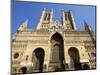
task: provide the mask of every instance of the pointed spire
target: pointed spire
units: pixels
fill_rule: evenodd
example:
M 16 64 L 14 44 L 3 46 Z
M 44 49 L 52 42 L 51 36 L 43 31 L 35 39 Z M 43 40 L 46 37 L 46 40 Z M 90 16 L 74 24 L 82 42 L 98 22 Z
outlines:
M 50 21 L 52 24 L 53 20 L 53 7 L 51 10 L 51 16 Z
M 86 21 L 84 21 L 84 26 L 86 31 L 92 31 L 92 29 L 90 27 L 90 25 L 89 27 Z
M 73 29 L 77 30 L 75 29 L 77 29 L 76 26 L 74 18 L 71 10 L 68 11 L 70 12 L 68 12 L 71 18 Z
M 89 29 L 86 21 L 84 21 L 84 25 L 86 31 L 87 30 Z
M 23 30 L 27 29 L 28 22 L 28 18 L 24 23 L 22 23 L 18 29 L 19 30 Z
M 96 42 L 95 41 L 95 35 L 93 31 L 90 27 L 90 25 L 89 27 L 86 21 L 84 21 L 84 23 L 85 31 L 89 32 L 91 38 L 93 43 L 94 43 L 94 46 Z M 95 45 L 95 47 L 96 47 L 96 46 Z
M 45 14 L 46 10 L 47 12 L 46 8 L 43 8 L 42 14 Z

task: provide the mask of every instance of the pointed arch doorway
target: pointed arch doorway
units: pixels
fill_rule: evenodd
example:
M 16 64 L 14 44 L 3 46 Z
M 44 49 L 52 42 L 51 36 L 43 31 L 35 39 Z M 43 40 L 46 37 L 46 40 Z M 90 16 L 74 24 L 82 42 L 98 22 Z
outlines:
M 45 53 L 43 49 L 41 48 L 37 48 L 33 51 L 32 56 L 32 60 L 34 64 L 34 70 L 36 70 L 36 72 L 43 72 L 43 66 Z
M 51 41 L 51 52 L 50 56 L 51 54 L 50 59 L 50 64 L 52 64 L 52 66 L 54 69 L 54 71 L 60 71 L 65 69 L 64 64 L 64 49 L 63 40 L 62 36 L 58 33 L 55 33 L 51 38 L 50 43 Z
M 82 68 L 81 69 L 80 57 L 78 49 L 74 47 L 70 47 L 72 48 L 69 48 L 68 53 L 70 57 L 70 69 L 75 70 L 81 70 Z

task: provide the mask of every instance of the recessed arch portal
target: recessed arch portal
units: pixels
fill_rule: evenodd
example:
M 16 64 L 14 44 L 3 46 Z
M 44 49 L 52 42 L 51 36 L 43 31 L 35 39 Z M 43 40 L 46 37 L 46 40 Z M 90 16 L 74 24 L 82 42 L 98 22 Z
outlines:
M 23 74 L 26 74 L 27 72 L 27 67 L 23 66 L 25 67 L 23 67 L 20 69 Z
M 69 48 L 68 53 L 70 57 L 70 68 L 74 69 L 75 70 L 80 70 L 81 68 L 80 57 L 78 49 L 74 47 L 70 47 L 72 48 Z
M 50 62 L 51 64 L 56 64 L 57 67 L 56 67 L 56 72 L 58 70 L 59 71 L 59 70 L 64 70 L 65 67 L 64 67 L 64 44 L 63 44 L 63 39 L 62 36 L 59 33 L 56 32 L 55 34 L 52 35 L 50 42 L 51 42 L 51 57 L 50 57 Z M 57 65 L 58 64 L 58 65 Z M 58 69 L 57 69 L 58 68 Z
M 32 56 L 32 60 L 34 64 L 34 70 L 38 70 L 38 72 L 43 72 L 43 68 L 44 58 L 45 54 L 44 49 L 40 48 L 37 48 L 33 51 Z

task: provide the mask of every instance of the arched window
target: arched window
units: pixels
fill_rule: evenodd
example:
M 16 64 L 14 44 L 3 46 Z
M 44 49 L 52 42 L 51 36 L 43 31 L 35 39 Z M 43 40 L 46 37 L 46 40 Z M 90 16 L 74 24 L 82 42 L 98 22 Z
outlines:
M 70 57 L 70 68 L 75 69 L 73 70 L 78 70 L 82 69 L 80 61 L 80 57 L 78 49 L 74 47 L 70 47 L 72 48 L 69 48 L 68 53 Z
M 32 62 L 35 63 L 34 66 L 34 70 L 38 70 L 38 72 L 43 72 L 43 66 L 45 53 L 43 49 L 41 48 L 37 48 L 33 51 L 32 56 Z

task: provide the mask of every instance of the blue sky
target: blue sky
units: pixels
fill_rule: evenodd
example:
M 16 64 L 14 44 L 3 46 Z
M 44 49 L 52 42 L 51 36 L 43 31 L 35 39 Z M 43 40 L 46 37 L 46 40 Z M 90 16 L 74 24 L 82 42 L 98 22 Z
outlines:
M 75 20 L 76 26 L 78 30 L 83 30 L 84 28 L 83 24 L 84 20 L 86 21 L 93 30 L 94 32 L 95 30 L 95 24 L 96 20 L 95 16 L 96 17 L 95 13 L 96 13 L 95 9 L 97 8 L 94 6 L 78 5 L 62 4 L 48 3 L 32 2 L 12 1 L 11 17 L 12 19 L 12 34 L 16 32 L 16 31 L 20 25 L 21 24 L 27 19 L 29 19 L 28 28 L 35 29 L 39 21 L 41 15 L 42 13 L 42 11 L 45 7 L 47 10 L 51 10 L 53 7 L 54 13 L 54 19 L 59 19 L 57 20 L 61 21 L 61 10 L 63 9 L 65 11 L 71 10 L 73 13 L 74 18 Z

